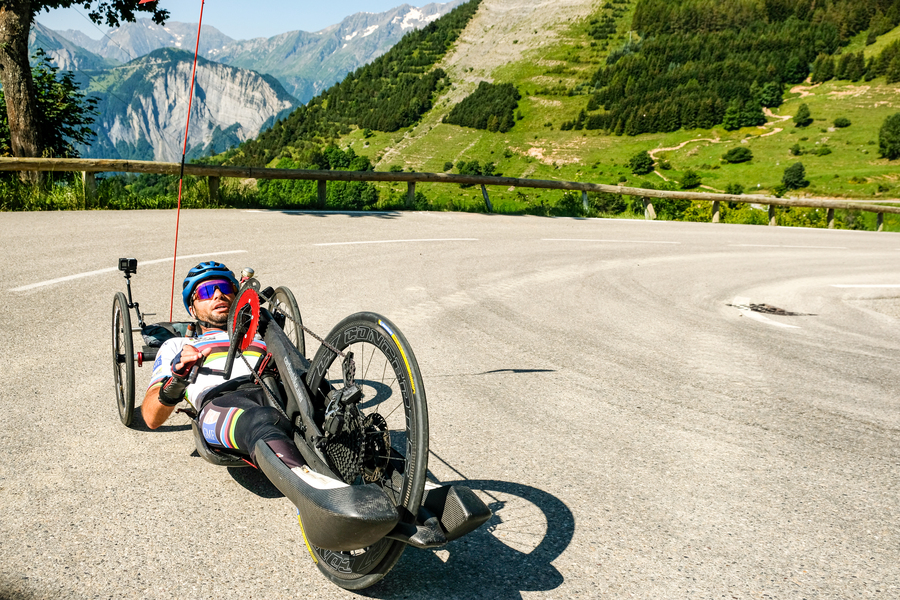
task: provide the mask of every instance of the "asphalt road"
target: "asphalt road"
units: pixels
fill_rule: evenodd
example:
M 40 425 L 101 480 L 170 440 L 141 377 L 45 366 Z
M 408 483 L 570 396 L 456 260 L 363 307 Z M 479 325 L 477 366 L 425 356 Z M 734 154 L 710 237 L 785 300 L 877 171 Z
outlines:
M 430 417 L 430 472 L 440 482 L 464 481 L 490 503 L 496 515 L 488 525 L 438 551 L 407 550 L 397 567 L 366 595 L 381 598 L 900 598 L 900 368 L 900 234 L 641 221 L 556 219 L 440 213 L 319 215 L 231 210 L 183 212 L 178 254 L 216 257 L 235 269 L 252 265 L 264 285 L 288 285 L 298 298 L 306 325 L 323 334 L 352 311 L 373 310 L 391 318 L 410 340 L 426 382 Z M 195 456 L 187 419 L 180 414 L 158 431 L 121 426 L 115 406 L 110 355 L 110 316 L 114 292 L 125 290 L 115 259 L 127 255 L 143 261 L 132 283 L 141 307 L 168 321 L 174 212 L 0 213 L 1 251 L 6 274 L 0 294 L 0 598 L 352 598 L 320 575 L 304 546 L 291 504 L 257 472 L 216 467 Z M 753 312 L 749 306 L 766 304 L 801 316 Z M 178 261 L 179 281 L 199 257 Z M 138 397 L 150 374 L 138 368 Z

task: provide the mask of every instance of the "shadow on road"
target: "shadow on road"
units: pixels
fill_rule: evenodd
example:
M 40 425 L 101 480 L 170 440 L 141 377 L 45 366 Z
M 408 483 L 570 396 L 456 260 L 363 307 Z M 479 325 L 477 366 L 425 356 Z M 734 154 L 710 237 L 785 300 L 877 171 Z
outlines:
M 310 216 L 322 218 L 337 215 L 347 216 L 353 218 L 361 218 L 366 217 L 380 219 L 396 219 L 402 214 L 397 211 L 332 211 L 326 210 L 322 211 L 306 210 L 272 210 L 267 212 L 281 212 L 282 214 L 302 216 Z
M 191 429 L 190 423 L 175 425 L 164 424 L 155 430 L 151 430 L 146 424 L 142 416 L 141 410 L 141 406 L 136 406 L 134 412 L 132 423 L 130 428 L 137 431 L 148 432 L 154 431 L 157 432 L 168 432 L 187 431 Z
M 228 467 L 228 472 L 236 482 L 246 489 L 260 497 L 268 499 L 284 497 L 284 494 L 275 487 L 268 479 L 262 471 L 248 466 L 244 468 Z
M 558 588 L 564 581 L 563 577 L 551 563 L 567 548 L 574 534 L 575 523 L 573 514 L 563 502 L 543 490 L 519 483 L 491 480 L 461 480 L 440 482 L 464 485 L 474 490 L 489 506 L 493 514 L 492 518 L 477 530 L 435 551 L 407 549 L 398 564 L 381 583 L 363 592 L 365 596 L 388 599 L 432 597 L 435 590 L 440 590 L 440 598 L 486 598 L 510 600 L 522 598 L 522 592 L 547 591 Z

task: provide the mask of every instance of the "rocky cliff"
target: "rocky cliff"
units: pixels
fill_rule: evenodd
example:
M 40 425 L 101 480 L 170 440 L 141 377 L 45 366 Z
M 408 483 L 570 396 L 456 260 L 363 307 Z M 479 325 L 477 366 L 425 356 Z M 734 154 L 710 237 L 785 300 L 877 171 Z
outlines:
M 148 159 L 173 162 L 180 160 L 188 106 L 188 98 L 192 65 L 192 54 L 174 49 L 161 49 L 139 59 L 113 69 L 92 81 L 89 92 L 100 97 L 99 114 L 95 127 L 99 137 L 90 147 L 81 149 L 84 156 L 109 158 Z M 220 152 L 257 134 L 299 104 L 274 78 L 251 71 L 199 59 L 197 69 L 193 108 L 188 139 L 188 158 Z

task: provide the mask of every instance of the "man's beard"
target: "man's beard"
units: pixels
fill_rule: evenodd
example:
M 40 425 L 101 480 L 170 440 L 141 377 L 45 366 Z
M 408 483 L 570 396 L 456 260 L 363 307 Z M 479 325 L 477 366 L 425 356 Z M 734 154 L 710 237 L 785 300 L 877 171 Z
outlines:
M 225 329 L 227 324 L 227 315 L 224 315 L 218 318 L 213 315 L 209 315 L 209 319 L 207 319 L 207 322 L 220 328 Z

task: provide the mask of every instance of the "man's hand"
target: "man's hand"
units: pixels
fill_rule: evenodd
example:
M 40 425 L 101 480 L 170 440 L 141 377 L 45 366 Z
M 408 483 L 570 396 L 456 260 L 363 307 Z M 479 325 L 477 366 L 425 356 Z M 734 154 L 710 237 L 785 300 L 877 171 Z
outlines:
M 187 378 L 195 365 L 201 365 L 205 359 L 211 353 L 211 348 L 207 347 L 200 351 L 195 347 L 185 343 L 180 353 L 176 355 L 171 364 L 173 375 L 183 378 Z

